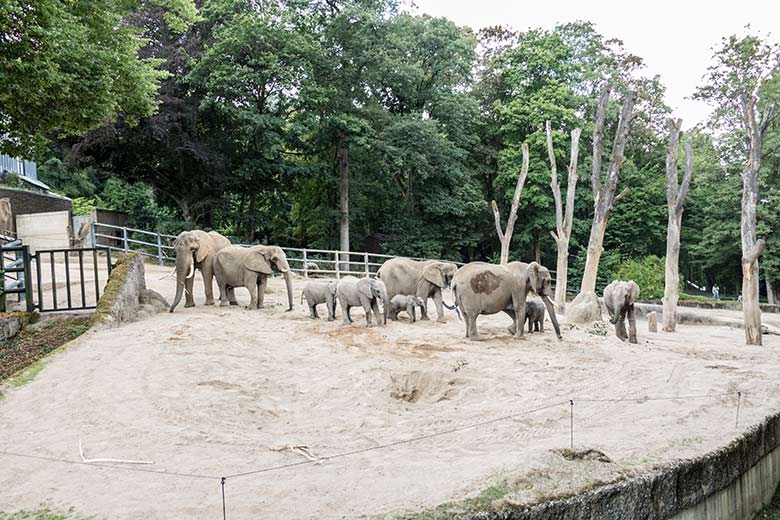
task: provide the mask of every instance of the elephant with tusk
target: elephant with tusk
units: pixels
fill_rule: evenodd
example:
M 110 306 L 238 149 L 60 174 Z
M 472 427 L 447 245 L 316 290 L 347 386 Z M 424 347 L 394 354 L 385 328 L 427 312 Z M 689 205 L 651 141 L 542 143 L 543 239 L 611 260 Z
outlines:
M 181 232 L 174 243 L 174 249 L 176 253 L 176 262 L 174 270 L 176 274 L 176 293 L 169 310 L 173 312 L 181 300 L 183 294 L 185 294 L 185 307 L 194 307 L 193 287 L 195 268 L 200 269 L 204 282 L 205 289 L 206 305 L 214 305 L 213 288 L 213 259 L 218 252 L 230 245 L 230 241 L 225 237 L 215 231 L 207 232 L 199 230 Z
M 230 246 L 221 250 L 214 259 L 214 270 L 220 292 L 220 305 L 237 304 L 233 291 L 237 287 L 246 287 L 250 294 L 250 300 L 249 309 L 263 308 L 264 296 L 268 278 L 273 272 L 281 272 L 285 281 L 288 299 L 288 311 L 293 309 L 293 291 L 289 265 L 285 254 L 280 246 L 257 245 L 252 247 Z
M 384 263 L 378 271 L 378 276 L 386 285 L 389 299 L 399 294 L 417 296 L 424 303 L 421 307 L 421 320 L 428 320 L 427 305 L 428 298 L 433 298 L 437 313 L 437 321 L 445 323 L 442 299 L 442 290 L 449 287 L 458 267 L 455 263 L 434 260 L 418 261 L 407 258 L 393 258 Z
M 640 288 L 633 280 L 626 282 L 616 280 L 610 283 L 603 291 L 603 297 L 606 308 L 610 317 L 610 321 L 615 327 L 617 337 L 623 341 L 627 339 L 631 343 L 637 343 L 635 310 L 634 305 L 640 293 Z M 625 321 L 628 317 L 629 327 L 628 335 L 626 332 Z

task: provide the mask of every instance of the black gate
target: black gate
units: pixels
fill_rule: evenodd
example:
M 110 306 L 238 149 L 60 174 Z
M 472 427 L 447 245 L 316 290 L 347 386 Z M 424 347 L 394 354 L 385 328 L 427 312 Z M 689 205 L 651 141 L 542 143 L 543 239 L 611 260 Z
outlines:
M 12 302 L 12 295 L 16 294 L 18 303 L 24 302 L 23 306 L 29 313 L 36 309 L 41 312 L 86 310 L 95 309 L 112 267 L 110 250 L 105 247 L 37 250 L 34 254 L 29 253 L 29 248 L 16 241 L 0 247 L 2 255 L 3 289 L 0 299 L 0 310 L 5 311 Z M 107 268 L 101 272 L 103 264 Z

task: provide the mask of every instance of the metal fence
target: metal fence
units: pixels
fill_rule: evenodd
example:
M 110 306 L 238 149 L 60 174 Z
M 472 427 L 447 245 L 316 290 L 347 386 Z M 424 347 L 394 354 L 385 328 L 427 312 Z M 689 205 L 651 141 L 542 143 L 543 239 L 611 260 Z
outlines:
M 31 256 L 29 252 L 29 246 L 24 246 L 20 240 L 15 240 L 0 246 L 0 271 L 2 275 L 2 293 L 0 297 L 0 312 L 6 312 L 8 295 L 16 295 L 17 302 L 25 302 L 28 313 L 33 310 L 32 284 L 30 265 Z
M 337 278 L 348 275 L 365 276 L 374 276 L 385 261 L 396 257 L 389 255 L 361 252 L 287 247 L 282 247 L 286 255 L 291 271 L 301 274 L 305 277 L 321 275 L 332 275 Z M 161 264 L 175 261 L 175 251 L 173 246 L 176 236 L 132 228 L 92 222 L 92 232 L 96 244 L 98 239 L 102 245 L 110 250 L 129 252 L 136 252 L 147 257 L 155 259 Z M 458 265 L 464 265 L 458 262 L 452 262 Z M 237 244 L 248 246 L 253 244 Z

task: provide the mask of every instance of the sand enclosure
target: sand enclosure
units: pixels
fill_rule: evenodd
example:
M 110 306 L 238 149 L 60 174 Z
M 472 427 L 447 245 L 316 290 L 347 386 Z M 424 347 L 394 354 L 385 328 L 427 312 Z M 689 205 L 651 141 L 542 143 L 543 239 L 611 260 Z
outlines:
M 308 460 L 304 454 L 323 457 L 472 425 L 556 403 L 563 404 L 533 413 L 410 443 L 311 464 L 227 479 L 226 494 L 228 518 L 352 518 L 412 511 L 471 496 L 500 481 L 512 484 L 508 501 L 522 503 L 557 496 L 717 448 L 777 407 L 780 338 L 766 335 L 764 347 L 745 347 L 741 329 L 682 325 L 677 335 L 648 334 L 645 321 L 639 323 L 639 344 L 632 345 L 563 324 L 564 341 L 558 341 L 551 329 L 516 342 L 505 332 L 510 319 L 503 315 L 479 318 L 484 341 L 472 343 L 464 338 L 465 326 L 448 310 L 448 323 L 402 321 L 366 330 L 358 308 L 356 326 L 343 327 L 340 321 L 309 320 L 299 302 L 302 280 L 296 280 L 295 310 L 284 313 L 285 292 L 280 279 L 272 281 L 266 309 L 204 307 L 202 285 L 197 274 L 195 306 L 110 330 L 87 333 L 50 361 L 31 383 L 19 388 L 6 387 L 0 405 L 0 450 L 78 461 L 80 440 L 86 456 L 155 461 L 142 469 L 217 477 Z M 47 505 L 105 518 L 219 518 L 221 510 L 220 480 L 135 472 L 0 455 L 0 512 Z M 570 446 L 570 399 L 575 399 L 575 448 L 600 450 L 605 456 L 572 461 L 553 451 Z M 172 299 L 174 280 L 161 278 L 169 269 L 147 264 L 147 285 Z M 703 395 L 728 394 L 696 399 L 590 402 L 585 400 Z M 735 427 L 736 391 L 742 392 L 739 428 Z M 249 302 L 246 290 L 236 290 L 240 302 Z M 308 450 L 288 450 L 287 446 L 306 446 Z

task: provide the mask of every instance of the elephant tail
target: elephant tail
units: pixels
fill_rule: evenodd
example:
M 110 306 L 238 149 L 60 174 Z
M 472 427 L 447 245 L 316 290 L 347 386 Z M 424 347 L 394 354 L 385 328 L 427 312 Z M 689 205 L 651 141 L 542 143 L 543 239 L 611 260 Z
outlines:
M 455 310 L 460 321 L 462 321 L 462 317 L 458 307 L 458 302 L 456 293 L 456 289 L 457 288 L 453 287 L 454 298 L 454 302 L 452 306 L 448 304 L 442 299 L 442 303 L 446 308 L 451 310 Z

